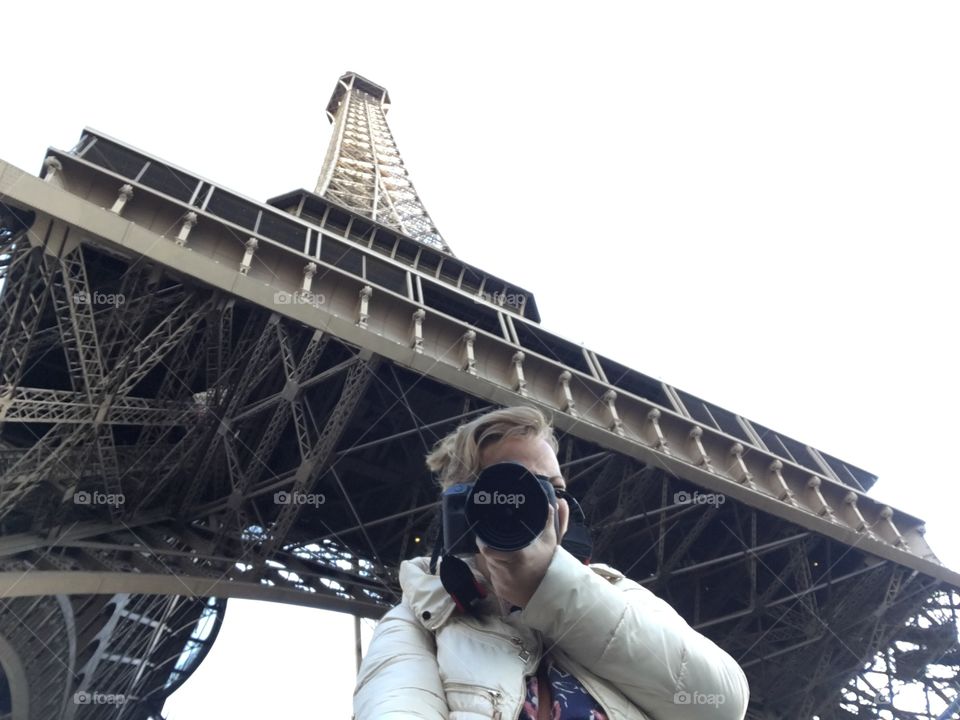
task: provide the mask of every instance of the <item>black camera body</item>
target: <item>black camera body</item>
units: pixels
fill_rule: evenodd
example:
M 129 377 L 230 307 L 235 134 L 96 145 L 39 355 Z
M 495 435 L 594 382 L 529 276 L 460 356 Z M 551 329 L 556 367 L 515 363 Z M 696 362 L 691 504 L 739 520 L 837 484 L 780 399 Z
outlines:
M 515 551 L 526 547 L 536 539 L 545 528 L 548 515 L 548 507 L 552 505 L 555 509 L 554 520 L 556 532 L 559 537 L 559 516 L 557 512 L 557 498 L 549 479 L 532 474 L 522 463 L 504 462 L 488 466 L 481 471 L 474 483 L 460 483 L 445 490 L 442 495 L 443 541 L 444 553 L 454 555 L 478 553 L 476 541 L 478 537 L 491 548 L 500 551 Z

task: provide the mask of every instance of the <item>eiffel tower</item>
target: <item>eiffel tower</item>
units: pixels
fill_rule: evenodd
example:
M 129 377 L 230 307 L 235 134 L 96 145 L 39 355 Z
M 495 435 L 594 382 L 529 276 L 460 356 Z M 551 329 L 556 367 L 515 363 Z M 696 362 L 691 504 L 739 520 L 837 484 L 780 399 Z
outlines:
M 50 149 L 38 177 L 0 162 L 0 717 L 21 719 L 160 718 L 164 701 L 197 668 L 216 639 L 228 598 L 270 600 L 377 618 L 400 599 L 397 567 L 404 558 L 425 554 L 436 527 L 437 489 L 422 464 L 426 449 L 457 424 L 496 407 L 524 402 L 549 411 L 562 438 L 558 458 L 593 528 L 596 560 L 609 563 L 668 600 L 688 621 L 738 659 L 751 681 L 751 719 L 932 718 L 958 696 L 960 575 L 942 565 L 925 541 L 923 521 L 871 498 L 871 473 L 564 339 L 542 327 L 534 293 L 456 257 L 425 209 L 406 172 L 387 122 L 388 91 L 352 72 L 339 78 L 327 108 L 334 132 L 317 186 L 258 202 L 89 128 L 70 151 Z M 905 684 L 931 702 L 906 715 L 898 697 Z

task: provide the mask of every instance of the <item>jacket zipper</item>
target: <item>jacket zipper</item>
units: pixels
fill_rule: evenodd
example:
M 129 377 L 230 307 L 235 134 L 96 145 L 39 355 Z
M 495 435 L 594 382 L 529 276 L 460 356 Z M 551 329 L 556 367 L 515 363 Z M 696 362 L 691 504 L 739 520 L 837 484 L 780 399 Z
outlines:
M 468 625 L 471 629 L 481 633 L 494 636 L 503 639 L 508 639 L 519 648 L 517 652 L 519 658 L 525 663 L 529 660 L 531 653 L 523 644 L 521 637 L 498 632 L 477 627 L 473 625 Z
M 508 639 L 519 648 L 518 657 L 526 664 L 531 656 L 531 651 L 524 646 L 521 636 L 509 635 L 468 624 L 468 627 L 482 634 L 492 635 L 501 639 Z M 502 713 L 499 707 L 502 695 L 498 690 L 468 683 L 449 682 L 448 685 L 481 690 L 491 695 L 494 706 L 494 720 L 502 720 Z M 526 687 L 527 675 L 522 673 L 520 679 L 519 704 L 512 720 L 518 720 L 523 709 L 526 696 Z
M 489 696 L 493 707 L 493 720 L 502 720 L 502 712 L 500 709 L 502 694 L 499 690 L 485 686 L 469 683 L 450 681 L 445 684 L 449 687 L 463 688 L 474 691 L 479 691 Z
M 503 695 L 499 690 L 469 683 L 447 682 L 448 685 L 483 691 L 491 696 L 494 709 L 493 720 L 502 720 L 502 712 L 499 707 Z M 472 625 L 467 626 L 483 634 L 491 635 L 503 639 L 508 639 L 519 648 L 518 657 L 526 664 L 532 654 L 523 644 L 521 637 L 502 633 L 477 627 Z M 521 673 L 519 694 L 519 704 L 512 720 L 518 720 L 523 707 L 526 696 L 526 674 Z
M 531 655 L 530 651 L 526 649 L 522 642 L 522 638 L 518 636 L 512 636 L 511 641 L 519 647 L 518 654 L 519 658 L 526 664 L 529 659 Z

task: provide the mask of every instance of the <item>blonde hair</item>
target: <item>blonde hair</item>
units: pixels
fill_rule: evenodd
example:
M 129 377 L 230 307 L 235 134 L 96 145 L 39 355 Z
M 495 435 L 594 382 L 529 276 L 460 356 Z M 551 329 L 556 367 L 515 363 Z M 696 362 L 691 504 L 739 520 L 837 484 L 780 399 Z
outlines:
M 433 472 L 438 474 L 438 481 L 443 489 L 462 482 L 468 482 L 480 469 L 480 454 L 483 448 L 489 444 L 511 436 L 531 436 L 537 439 L 545 439 L 554 451 L 558 450 L 558 442 L 551 424 L 540 410 L 526 406 L 515 406 L 492 411 L 461 425 L 454 431 L 436 443 L 433 449 L 426 457 L 426 465 Z

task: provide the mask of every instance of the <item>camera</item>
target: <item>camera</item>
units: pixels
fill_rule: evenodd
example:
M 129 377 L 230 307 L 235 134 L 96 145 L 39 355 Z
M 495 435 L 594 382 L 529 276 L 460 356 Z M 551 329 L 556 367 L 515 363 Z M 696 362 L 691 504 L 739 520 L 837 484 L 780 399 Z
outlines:
M 488 466 L 479 473 L 475 482 L 456 484 L 444 491 L 441 497 L 444 554 L 456 555 L 477 553 L 476 537 L 497 551 L 517 551 L 531 544 L 545 528 L 550 504 L 555 508 L 554 521 L 556 532 L 559 537 L 559 516 L 556 512 L 557 498 L 552 485 L 547 478 L 533 474 L 522 463 L 504 462 Z

